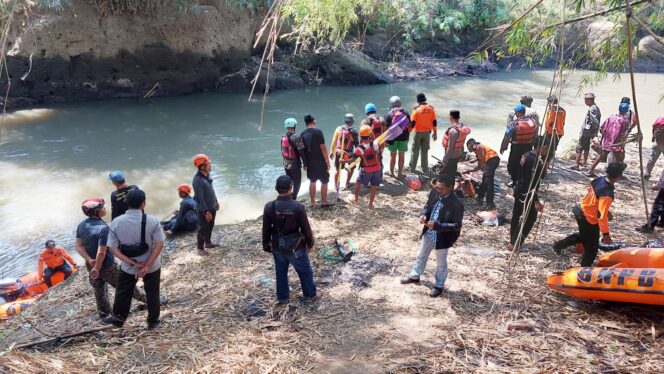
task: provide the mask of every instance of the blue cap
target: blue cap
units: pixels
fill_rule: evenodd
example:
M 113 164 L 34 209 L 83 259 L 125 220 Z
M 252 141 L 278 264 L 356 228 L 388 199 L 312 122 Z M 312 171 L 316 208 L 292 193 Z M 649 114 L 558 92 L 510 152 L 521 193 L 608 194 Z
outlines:
M 619 106 L 619 111 L 622 113 L 626 112 L 630 109 L 630 105 L 626 103 L 621 103 Z
M 365 105 L 365 113 L 367 114 L 372 112 L 376 112 L 377 111 L 376 107 L 373 103 L 369 103 Z
M 125 181 L 124 174 L 120 171 L 112 171 L 108 176 L 111 181 L 116 183 L 120 183 Z
M 284 121 L 284 127 L 287 128 L 295 128 L 297 124 L 297 120 L 293 118 L 289 118 Z
M 524 111 L 526 110 L 526 106 L 522 104 L 518 104 L 514 107 L 514 111 L 517 112 Z

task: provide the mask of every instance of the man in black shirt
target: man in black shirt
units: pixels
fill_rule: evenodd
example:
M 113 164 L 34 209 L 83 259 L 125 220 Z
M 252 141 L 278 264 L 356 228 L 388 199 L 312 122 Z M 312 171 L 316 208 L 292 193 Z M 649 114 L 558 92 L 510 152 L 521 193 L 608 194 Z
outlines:
M 126 199 L 126 195 L 131 191 L 137 189 L 138 187 L 134 185 L 128 185 L 125 180 L 124 174 L 120 171 L 114 171 L 109 174 L 109 178 L 116 188 L 116 190 L 111 193 L 111 219 L 113 220 L 127 211 L 128 207 Z
M 528 235 L 537 219 L 538 212 L 543 212 L 543 206 L 537 194 L 541 180 L 545 173 L 545 166 L 541 156 L 547 153 L 547 147 L 542 136 L 538 136 L 535 140 L 533 144 L 534 149 L 524 154 L 521 158 L 516 184 L 514 188 L 514 205 L 512 215 L 510 231 L 510 243 L 507 249 L 511 250 L 515 247 L 519 248 Z M 525 218 L 524 224 L 520 221 Z
M 310 115 L 305 115 L 304 120 L 307 127 L 301 134 L 301 138 L 304 144 L 305 149 L 304 153 L 307 160 L 307 177 L 310 181 L 309 190 L 311 207 L 316 206 L 316 182 L 321 181 L 321 206 L 327 206 L 331 205 L 327 199 L 327 195 L 329 179 L 330 160 L 328 158 L 328 152 L 323 133 L 321 130 L 316 128 L 316 121 L 314 117 Z
M 279 195 L 277 199 L 266 204 L 263 215 L 262 238 L 263 250 L 273 254 L 275 263 L 277 302 L 282 303 L 288 302 L 289 298 L 288 269 L 291 264 L 296 271 L 300 279 L 305 303 L 315 300 L 317 295 L 313 277 L 313 273 L 308 254 L 314 246 L 314 237 L 303 205 L 299 202 L 291 199 L 291 195 L 293 187 L 293 182 L 290 177 L 283 175 L 277 179 L 275 188 Z

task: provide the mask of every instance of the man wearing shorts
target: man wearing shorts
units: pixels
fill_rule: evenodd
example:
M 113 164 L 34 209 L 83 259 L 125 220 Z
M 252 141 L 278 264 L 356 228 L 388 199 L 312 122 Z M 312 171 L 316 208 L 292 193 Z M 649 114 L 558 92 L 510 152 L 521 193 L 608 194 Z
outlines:
M 357 179 L 354 190 L 354 202 L 358 203 L 361 186 L 370 187 L 370 197 L 369 208 L 373 210 L 375 197 L 378 189 L 382 181 L 382 169 L 380 159 L 380 146 L 375 140 L 371 140 L 372 131 L 370 126 L 364 125 L 359 130 L 361 144 L 356 147 L 350 159 L 342 162 L 354 162 L 359 158 L 361 159 L 360 166 L 360 173 Z
M 391 141 L 388 141 L 388 149 L 390 153 L 390 175 L 394 177 L 394 171 L 398 154 L 399 163 L 398 164 L 398 178 L 403 178 L 404 176 L 403 172 L 405 160 L 405 153 L 408 149 L 409 135 L 409 131 L 404 130 L 398 137 Z M 390 110 L 386 116 L 386 121 L 388 129 L 392 124 L 392 120 L 403 113 L 407 118 L 409 124 L 411 121 L 410 115 L 406 110 L 401 107 L 401 99 L 397 96 L 390 97 Z
M 573 170 L 579 170 L 582 156 L 583 156 L 583 165 L 586 165 L 590 148 L 590 144 L 592 139 L 597 136 L 599 129 L 601 117 L 601 111 L 595 103 L 595 97 L 594 93 L 585 93 L 584 98 L 585 104 L 589 107 L 582 126 L 576 149 L 576 165 L 570 168 Z
M 310 182 L 309 190 L 310 198 L 310 202 L 312 207 L 316 205 L 316 182 L 321 181 L 321 205 L 325 206 L 330 205 L 327 199 L 328 184 L 330 175 L 329 174 L 330 163 L 327 156 L 328 152 L 325 141 L 323 132 L 316 128 L 316 120 L 311 114 L 304 117 L 305 124 L 307 128 L 300 134 L 305 147 L 305 152 L 308 163 L 307 176 Z

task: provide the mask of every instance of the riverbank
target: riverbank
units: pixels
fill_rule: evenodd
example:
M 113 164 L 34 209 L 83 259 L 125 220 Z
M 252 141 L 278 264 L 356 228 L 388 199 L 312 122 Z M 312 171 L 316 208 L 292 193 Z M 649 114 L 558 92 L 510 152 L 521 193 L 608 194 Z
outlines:
M 163 308 L 161 329 L 146 332 L 143 311 L 134 311 L 125 327 L 70 340 L 39 350 L 7 350 L 11 344 L 43 337 L 41 332 L 54 335 L 98 326 L 91 289 L 83 273 L 50 292 L 20 317 L 0 326 L 0 372 L 125 372 L 133 370 L 145 372 L 442 372 L 490 372 L 589 371 L 661 372 L 664 368 L 662 349 L 664 310 L 652 307 L 578 301 L 552 292 L 545 285 L 546 275 L 578 264 L 578 256 L 557 256 L 550 249 L 551 242 L 576 228 L 568 209 L 585 193 L 589 179 L 568 169 L 567 161 L 556 161 L 556 168 L 543 185 L 541 195 L 545 202 L 545 214 L 512 269 L 506 267 L 508 253 L 504 249 L 509 226 L 493 228 L 474 224 L 473 217 L 477 210 L 468 200 L 462 235 L 449 257 L 450 272 L 444 296 L 435 300 L 428 297 L 435 260 L 431 260 L 421 286 L 401 286 L 397 278 L 408 271 L 418 252 L 418 212 L 428 192 L 414 192 L 388 178 L 379 199 L 381 207 L 372 211 L 343 201 L 330 209 L 308 209 L 317 244 L 312 256 L 321 301 L 311 305 L 300 305 L 295 299 L 288 307 L 274 307 L 273 260 L 260 249 L 260 219 L 216 227 L 212 238 L 222 246 L 205 259 L 194 255 L 194 236 L 180 237 L 169 243 L 162 275 L 162 289 L 171 301 Z M 632 230 L 644 220 L 636 166 L 638 161 L 633 146 L 629 146 L 627 179 L 618 184 L 611 225 L 613 240 L 637 245 L 651 238 Z M 335 238 L 350 239 L 358 246 L 358 254 L 347 264 L 330 263 L 320 256 L 320 245 Z M 498 209 L 509 216 L 513 199 L 505 191 L 497 197 Z M 296 275 L 290 273 L 294 299 L 300 295 Z M 496 179 L 506 181 L 504 163 Z M 655 194 L 648 190 L 650 203 Z

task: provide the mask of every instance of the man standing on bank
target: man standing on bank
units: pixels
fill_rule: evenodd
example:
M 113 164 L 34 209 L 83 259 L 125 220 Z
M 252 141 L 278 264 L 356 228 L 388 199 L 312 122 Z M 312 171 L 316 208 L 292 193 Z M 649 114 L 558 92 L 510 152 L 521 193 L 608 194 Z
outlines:
M 428 172 L 428 151 L 430 148 L 430 143 L 431 137 L 435 142 L 437 139 L 437 122 L 435 109 L 427 103 L 427 98 L 423 93 L 419 93 L 416 97 L 418 105 L 414 110 L 411 117 L 410 129 L 415 131 L 415 135 L 411 150 L 410 171 L 414 174 L 421 153 L 421 168 L 424 173 Z
M 192 185 L 195 193 L 194 199 L 197 204 L 197 209 L 199 220 L 199 228 L 197 238 L 197 254 L 201 256 L 206 256 L 209 254 L 206 249 L 218 247 L 211 242 L 211 236 L 215 221 L 217 211 L 219 210 L 219 205 L 217 199 L 216 194 L 212 185 L 213 180 L 210 176 L 211 162 L 209 158 L 204 154 L 199 154 L 193 157 L 193 164 L 198 170 L 193 179 Z
M 284 126 L 286 130 L 286 134 L 281 137 L 281 151 L 284 162 L 285 173 L 293 180 L 294 184 L 292 199 L 296 201 L 301 184 L 301 170 L 303 166 L 306 171 L 308 169 L 305 147 L 301 137 L 295 131 L 297 124 L 297 120 L 293 118 L 289 118 L 284 121 Z
M 448 250 L 452 247 L 460 235 L 464 210 L 463 202 L 453 192 L 455 179 L 451 176 L 446 174 L 442 174 L 432 182 L 432 189 L 426 204 L 422 210 L 419 222 L 423 225 L 422 238 L 420 253 L 414 266 L 409 274 L 401 278 L 401 284 L 419 283 L 420 277 L 424 272 L 429 257 L 432 250 L 436 250 L 437 266 L 434 286 L 430 292 L 430 297 L 439 297 L 442 293 L 448 272 L 447 261 Z
M 500 150 L 500 154 L 503 154 L 509 146 L 510 150 L 507 167 L 511 179 L 508 183 L 508 187 L 512 187 L 516 184 L 522 156 L 533 148 L 533 143 L 538 133 L 538 124 L 536 120 L 526 116 L 526 106 L 522 104 L 517 104 L 514 109 L 515 115 L 515 119 L 510 123 L 507 126 Z
M 308 165 L 307 172 L 307 177 L 310 183 L 309 185 L 310 205 L 316 207 L 316 198 L 317 182 L 321 181 L 321 206 L 330 206 L 327 197 L 329 178 L 330 161 L 328 157 L 328 152 L 323 133 L 320 129 L 316 128 L 317 122 L 313 116 L 308 114 L 304 117 L 304 121 L 307 128 L 301 133 L 301 138 L 304 144 L 306 157 Z
M 591 140 L 598 134 L 601 118 L 601 113 L 599 108 L 595 103 L 595 93 L 586 93 L 584 96 L 585 105 L 588 106 L 588 110 L 584 119 L 576 148 L 576 161 L 575 165 L 571 167 L 571 170 L 579 170 L 581 164 L 586 165 L 590 149 Z
M 289 297 L 288 269 L 291 264 L 300 278 L 304 302 L 310 302 L 316 300 L 317 296 L 316 289 L 313 278 L 313 272 L 308 254 L 314 246 L 314 237 L 303 204 L 290 198 L 293 187 L 293 182 L 290 177 L 283 175 L 277 179 L 275 188 L 279 195 L 277 199 L 266 204 L 263 215 L 262 238 L 264 252 L 272 253 L 275 260 L 277 304 L 288 303 Z
M 134 185 L 130 185 L 126 183 L 124 174 L 120 171 L 113 171 L 109 174 L 109 178 L 115 187 L 117 189 L 111 193 L 111 220 L 113 220 L 126 212 L 128 208 L 126 198 L 127 193 L 139 187 Z
M 148 313 L 147 321 L 149 330 L 159 327 L 160 305 L 160 284 L 161 254 L 164 244 L 165 236 L 159 221 L 156 217 L 144 213 L 146 201 L 145 193 L 140 188 L 132 191 L 127 195 L 128 211 L 122 216 L 113 221 L 110 226 L 107 244 L 116 258 L 120 259 L 120 270 L 113 309 L 113 315 L 103 319 L 103 323 L 112 324 L 117 327 L 122 327 L 129 315 L 131 305 L 131 301 L 138 279 L 143 277 Z

